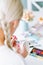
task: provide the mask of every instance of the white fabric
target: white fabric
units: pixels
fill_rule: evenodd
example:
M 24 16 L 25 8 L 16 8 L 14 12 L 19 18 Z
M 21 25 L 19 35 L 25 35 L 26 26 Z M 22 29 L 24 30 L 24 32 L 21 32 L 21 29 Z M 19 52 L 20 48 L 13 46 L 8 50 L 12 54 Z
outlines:
M 12 51 L 6 46 L 2 45 L 4 46 L 0 46 L 0 65 L 25 65 L 24 59 L 19 55 L 16 53 Z

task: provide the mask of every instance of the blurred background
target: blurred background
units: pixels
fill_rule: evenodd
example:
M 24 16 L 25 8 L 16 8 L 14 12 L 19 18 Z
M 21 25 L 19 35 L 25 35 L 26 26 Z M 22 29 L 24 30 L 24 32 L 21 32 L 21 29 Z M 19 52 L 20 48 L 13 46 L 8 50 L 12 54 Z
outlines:
M 25 9 L 23 10 L 23 17 L 22 17 L 23 19 L 20 21 L 20 23 L 16 31 L 19 33 L 25 32 L 28 31 L 32 26 L 35 26 L 37 24 L 43 23 L 43 22 L 39 22 L 43 20 L 43 0 L 21 0 L 22 3 L 23 4 L 23 9 Z M 18 30 L 18 29 L 20 29 Z M 24 20 L 25 19 L 25 20 Z M 42 20 L 41 19 L 42 19 Z M 20 31 L 19 30 L 20 30 Z

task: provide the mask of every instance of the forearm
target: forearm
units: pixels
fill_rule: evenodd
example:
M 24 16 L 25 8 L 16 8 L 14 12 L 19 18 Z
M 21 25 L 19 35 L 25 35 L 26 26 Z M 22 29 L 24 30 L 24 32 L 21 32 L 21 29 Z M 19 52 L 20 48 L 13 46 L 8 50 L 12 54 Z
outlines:
M 12 35 L 15 31 L 17 27 L 19 24 L 19 20 L 15 20 L 15 21 L 10 22 L 10 34 Z
M 15 21 L 14 24 L 14 33 L 16 29 L 19 24 L 19 21 Z

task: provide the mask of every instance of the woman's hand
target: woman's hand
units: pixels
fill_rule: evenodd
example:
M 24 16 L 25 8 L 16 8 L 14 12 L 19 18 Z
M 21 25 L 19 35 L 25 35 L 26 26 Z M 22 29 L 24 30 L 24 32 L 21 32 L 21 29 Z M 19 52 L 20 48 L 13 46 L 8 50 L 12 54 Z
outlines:
M 20 47 L 17 51 L 17 52 L 23 56 L 25 58 L 28 54 L 26 47 L 23 47 L 22 51 Z
M 12 47 L 16 49 L 16 52 L 23 56 L 25 58 L 28 54 L 27 50 L 25 46 L 22 46 L 22 42 L 21 44 L 19 43 L 17 43 L 16 39 L 17 41 L 17 37 L 14 35 L 12 38 Z

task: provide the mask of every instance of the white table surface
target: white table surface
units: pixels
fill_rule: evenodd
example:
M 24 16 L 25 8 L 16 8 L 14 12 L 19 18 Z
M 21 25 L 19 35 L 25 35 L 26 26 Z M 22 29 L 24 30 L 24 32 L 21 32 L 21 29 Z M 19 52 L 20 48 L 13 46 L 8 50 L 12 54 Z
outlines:
M 25 60 L 27 64 L 28 65 L 43 65 L 43 59 L 41 59 L 28 55 L 25 59 Z

